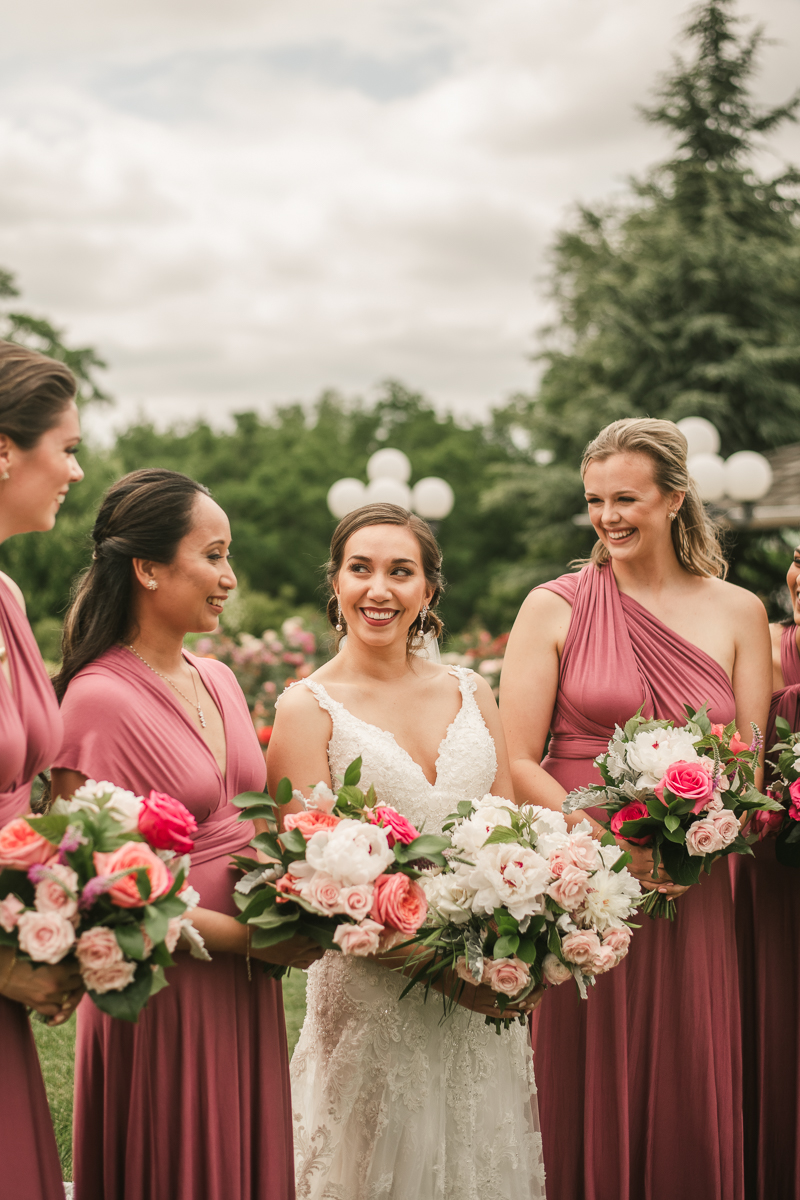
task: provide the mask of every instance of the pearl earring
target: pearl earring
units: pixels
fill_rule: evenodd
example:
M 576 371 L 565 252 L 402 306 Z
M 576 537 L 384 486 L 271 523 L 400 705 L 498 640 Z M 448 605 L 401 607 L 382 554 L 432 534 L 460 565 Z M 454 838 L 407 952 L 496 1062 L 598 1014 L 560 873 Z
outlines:
M 343 628 L 342 621 L 342 612 L 340 604 L 337 603 L 337 623 L 335 627 L 336 631 L 341 632 Z
M 147 586 L 150 591 L 153 592 L 158 589 L 158 582 L 154 579 L 149 579 Z

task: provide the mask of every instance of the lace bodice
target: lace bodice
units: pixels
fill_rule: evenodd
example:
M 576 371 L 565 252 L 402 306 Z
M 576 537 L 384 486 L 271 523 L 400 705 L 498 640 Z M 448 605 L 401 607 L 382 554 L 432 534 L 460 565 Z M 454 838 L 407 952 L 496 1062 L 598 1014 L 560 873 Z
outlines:
M 457 678 L 462 698 L 461 708 L 441 740 L 436 766 L 436 782 L 431 784 L 420 766 L 396 740 L 393 734 L 355 716 L 339 702 L 330 697 L 323 685 L 310 679 L 302 681 L 332 718 L 333 732 L 327 749 L 331 775 L 341 781 L 348 765 L 360 755 L 362 759 L 361 787 L 367 788 L 372 782 L 380 801 L 391 804 L 418 828 L 424 825 L 426 833 L 440 833 L 442 824 L 461 799 L 482 797 L 491 790 L 497 770 L 495 746 L 475 698 L 477 684 L 473 671 L 457 666 L 449 672 Z

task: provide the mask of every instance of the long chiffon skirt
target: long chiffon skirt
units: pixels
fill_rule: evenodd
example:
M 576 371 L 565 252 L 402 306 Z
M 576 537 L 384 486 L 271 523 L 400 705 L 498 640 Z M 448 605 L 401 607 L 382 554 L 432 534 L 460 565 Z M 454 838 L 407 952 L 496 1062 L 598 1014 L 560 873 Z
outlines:
M 744 1077 L 745 1194 L 749 1200 L 793 1200 L 800 1195 L 800 870 L 776 863 L 774 841 L 768 840 L 754 846 L 754 858 L 737 856 L 731 863 L 738 943 Z
M 63 1200 L 64 1194 L 61 1169 L 37 1053 L 25 1007 L 0 996 L 0 1196 L 13 1200 Z

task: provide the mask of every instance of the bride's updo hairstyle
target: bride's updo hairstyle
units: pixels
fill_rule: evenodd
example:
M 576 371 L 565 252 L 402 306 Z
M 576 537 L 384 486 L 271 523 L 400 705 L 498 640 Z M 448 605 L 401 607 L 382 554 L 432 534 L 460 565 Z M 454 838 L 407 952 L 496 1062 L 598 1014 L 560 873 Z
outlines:
M 80 579 L 65 621 L 62 642 L 62 667 L 52 682 L 61 701 L 70 681 L 82 668 L 99 657 L 114 645 L 130 638 L 133 621 L 133 558 L 168 564 L 173 560 L 180 542 L 191 530 L 193 505 L 199 494 L 210 495 L 207 488 L 185 475 L 165 469 L 141 469 L 126 475 L 111 486 L 102 501 L 92 533 L 94 547 L 91 564 Z
M 615 421 L 604 428 L 586 447 L 581 464 L 582 478 L 591 462 L 604 460 L 616 454 L 633 453 L 648 455 L 653 465 L 654 482 L 664 496 L 676 491 L 685 492 L 685 498 L 671 526 L 671 535 L 677 559 L 683 568 L 693 575 L 725 578 L 728 568 L 719 540 L 717 529 L 708 515 L 687 467 L 688 442 L 675 423 L 667 420 L 651 418 L 629 418 Z M 598 539 L 589 560 L 599 566 L 611 559 L 607 548 Z
M 438 640 L 443 630 L 443 624 L 434 611 L 441 597 L 445 584 L 442 572 L 442 554 L 430 526 L 423 520 L 400 506 L 382 502 L 365 505 L 346 515 L 336 527 L 330 544 L 330 556 L 325 568 L 327 583 L 331 594 L 327 603 L 326 613 L 329 623 L 336 633 L 336 647 L 347 630 L 335 631 L 339 623 L 337 598 L 332 589 L 342 567 L 346 544 L 350 537 L 359 530 L 373 525 L 392 525 L 408 529 L 415 537 L 419 545 L 422 565 L 427 584 L 434 591 L 423 627 L 419 616 L 411 625 L 408 632 L 408 653 L 421 647 L 424 635 L 431 632 Z

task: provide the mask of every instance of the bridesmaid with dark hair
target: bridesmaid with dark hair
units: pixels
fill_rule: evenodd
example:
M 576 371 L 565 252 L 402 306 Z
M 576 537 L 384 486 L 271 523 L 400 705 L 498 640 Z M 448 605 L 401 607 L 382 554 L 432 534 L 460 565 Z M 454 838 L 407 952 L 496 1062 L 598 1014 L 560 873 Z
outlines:
M 11 947 L 0 946 L 0 1194 L 14 1200 L 63 1200 L 62 1174 L 39 1063 L 26 1009 L 30 1008 L 48 1017 L 51 1025 L 63 1024 L 81 996 L 81 981 L 75 965 L 37 966 L 18 960 Z M 3 340 L 0 344 L 0 541 L 25 532 L 51 530 L 70 485 L 84 478 L 75 457 L 80 439 L 75 378 L 65 365 Z M 23 594 L 13 581 L 0 572 L 0 827 L 29 812 L 32 779 L 52 762 L 60 747 L 63 731 L 56 698 L 26 617 Z
M 175 967 L 167 971 L 170 986 L 152 999 L 135 1026 L 109 1018 L 88 1001 L 79 1007 L 74 1120 L 75 1200 L 291 1200 L 294 1194 L 288 1058 L 280 984 L 250 962 L 248 930 L 234 919 L 233 889 L 239 874 L 230 866 L 230 855 L 244 851 L 256 830 L 229 801 L 240 792 L 265 788 L 265 763 L 240 687 L 225 664 L 192 655 L 182 648 L 187 632 L 213 632 L 236 580 L 229 562 L 230 530 L 227 517 L 202 485 L 168 470 L 140 470 L 114 484 L 102 502 L 93 531 L 94 561 L 82 580 L 65 624 L 62 670 L 56 678 L 66 735 L 52 775 L 54 795 L 67 795 L 88 778 L 111 781 L 140 795 L 153 788 L 183 801 L 197 819 L 190 880 L 202 903 L 191 916 L 212 955 L 212 962 L 200 962 L 179 950 Z M 305 967 L 322 952 L 302 938 L 251 955 L 282 964 Z
M 764 730 L 769 704 L 769 640 L 764 606 L 753 594 L 722 581 L 726 568 L 712 528 L 686 469 L 687 440 L 672 422 L 645 418 L 618 421 L 605 428 L 587 448 L 581 465 L 588 507 L 598 541 L 584 569 L 536 588 L 524 603 L 508 643 L 501 687 L 501 706 L 517 800 L 560 808 L 569 789 L 601 780 L 593 759 L 606 748 L 615 728 L 642 707 L 645 714 L 685 722 L 684 704 L 707 705 L 713 722 L 733 722 L 747 738 L 752 721 Z M 549 992 L 534 1020 L 534 1048 L 549 1200 L 743 1200 L 741 1051 L 734 916 L 727 864 L 719 863 L 691 889 L 675 886 L 661 867 L 657 881 L 652 879 L 653 860 L 646 847 L 626 845 L 641 884 L 678 897 L 676 920 L 642 918 L 625 962 L 599 980 L 584 1004 L 567 985 Z M 548 731 L 553 731 L 546 759 L 542 760 Z
M 731 858 L 739 963 L 744 1079 L 745 1189 L 747 1200 L 773 1200 L 800 1196 L 800 921 L 800 868 L 777 862 L 774 832 L 754 846 L 754 857 Z M 774 720 L 782 716 L 796 733 L 800 728 L 800 546 L 796 547 L 786 578 L 793 615 L 786 622 L 771 625 L 773 694 L 766 734 L 767 749 L 778 740 Z

